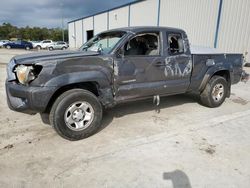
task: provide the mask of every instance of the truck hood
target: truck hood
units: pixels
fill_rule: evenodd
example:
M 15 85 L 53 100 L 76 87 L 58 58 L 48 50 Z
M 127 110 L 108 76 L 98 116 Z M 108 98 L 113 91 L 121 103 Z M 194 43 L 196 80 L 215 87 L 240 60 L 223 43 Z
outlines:
M 93 52 L 75 51 L 65 50 L 67 51 L 63 51 L 45 52 L 37 52 L 23 55 L 19 55 L 14 57 L 16 64 L 34 64 L 43 61 L 50 61 L 62 59 L 79 57 L 88 56 L 95 56 L 100 54 L 97 52 Z

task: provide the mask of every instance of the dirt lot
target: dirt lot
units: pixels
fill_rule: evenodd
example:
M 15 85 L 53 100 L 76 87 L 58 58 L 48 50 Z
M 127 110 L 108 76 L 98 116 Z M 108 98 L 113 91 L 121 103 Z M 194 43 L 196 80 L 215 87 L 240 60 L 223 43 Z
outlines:
M 138 102 L 119 106 L 106 112 L 103 124 L 105 128 L 95 135 L 82 141 L 70 142 L 59 137 L 50 126 L 44 125 L 41 121 L 39 115 L 31 116 L 11 111 L 7 108 L 4 84 L 6 75 L 5 65 L 1 63 L 0 68 L 0 179 L 0 187 L 109 187 L 163 187 L 176 188 L 205 187 L 222 188 L 237 187 L 246 188 L 250 187 L 250 83 L 240 83 L 232 87 L 232 96 L 221 107 L 214 109 L 203 107 L 190 97 L 182 95 L 162 98 L 159 114 L 156 111 L 151 100 Z M 6 63 L 13 54 L 21 53 L 21 51 L 8 51 L 0 49 L 2 63 Z

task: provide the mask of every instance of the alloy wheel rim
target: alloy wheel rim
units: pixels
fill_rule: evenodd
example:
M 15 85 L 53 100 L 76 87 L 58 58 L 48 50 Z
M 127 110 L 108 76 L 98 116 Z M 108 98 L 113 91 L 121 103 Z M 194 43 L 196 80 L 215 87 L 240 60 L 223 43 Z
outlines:
M 70 105 L 66 110 L 64 116 L 64 120 L 68 128 L 74 131 L 80 131 L 85 129 L 90 126 L 94 118 L 94 112 L 93 108 L 88 102 L 84 101 L 77 101 Z
M 216 84 L 213 88 L 212 92 L 212 96 L 213 100 L 217 102 L 221 101 L 222 97 L 223 99 L 224 93 L 224 86 L 220 83 L 218 84 Z

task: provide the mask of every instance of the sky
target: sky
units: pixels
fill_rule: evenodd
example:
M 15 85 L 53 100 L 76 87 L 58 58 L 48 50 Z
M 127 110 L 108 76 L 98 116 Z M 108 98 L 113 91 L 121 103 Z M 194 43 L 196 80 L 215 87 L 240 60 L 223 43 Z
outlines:
M 137 0 L 0 0 L 0 24 L 7 22 L 19 27 L 32 26 L 53 28 L 58 27 L 62 27 L 62 14 L 64 19 L 64 27 L 67 28 L 67 22 L 78 18 L 92 14 L 115 7 L 131 2 L 135 1 Z

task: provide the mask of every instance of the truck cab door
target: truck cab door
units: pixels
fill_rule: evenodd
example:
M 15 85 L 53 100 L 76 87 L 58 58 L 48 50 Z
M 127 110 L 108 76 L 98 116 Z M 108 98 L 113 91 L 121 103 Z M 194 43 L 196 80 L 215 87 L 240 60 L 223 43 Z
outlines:
M 165 58 L 163 54 L 162 37 L 162 33 L 158 31 L 152 32 L 137 33 L 126 42 L 121 49 L 122 51 L 122 55 L 114 60 L 115 86 L 116 94 L 116 100 L 122 100 L 145 97 L 162 94 L 166 93 L 166 88 L 164 87 L 166 83 L 166 77 L 164 73 L 165 69 Z
M 172 93 L 183 93 L 187 91 L 190 84 L 192 68 L 193 64 L 192 63 L 192 59 L 190 51 L 189 46 L 188 40 L 186 34 L 181 32 L 166 32 L 165 38 L 166 37 L 164 45 L 165 45 L 165 51 L 164 49 L 165 59 L 165 67 L 164 74 L 167 80 L 167 93 L 171 94 Z

